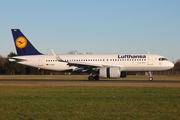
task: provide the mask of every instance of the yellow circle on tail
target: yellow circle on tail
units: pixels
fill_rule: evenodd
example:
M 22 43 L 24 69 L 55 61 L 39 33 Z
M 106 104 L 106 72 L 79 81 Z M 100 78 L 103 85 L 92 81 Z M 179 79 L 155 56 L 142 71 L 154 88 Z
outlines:
M 20 36 L 20 38 L 19 36 L 16 40 L 16 46 L 21 49 L 25 48 L 27 44 L 27 41 L 25 37 Z

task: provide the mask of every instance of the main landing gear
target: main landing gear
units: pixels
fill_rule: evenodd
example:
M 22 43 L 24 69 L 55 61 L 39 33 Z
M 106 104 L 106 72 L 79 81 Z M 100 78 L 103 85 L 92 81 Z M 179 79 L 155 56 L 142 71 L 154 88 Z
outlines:
M 148 72 L 149 76 L 149 81 L 153 81 L 152 72 L 150 71 Z
M 91 81 L 98 81 L 100 78 L 98 74 L 95 75 L 91 74 L 88 76 L 88 80 Z
M 90 73 L 88 77 L 88 80 L 91 81 L 98 81 L 100 79 L 99 74 L 99 70 L 96 70 L 90 69 L 89 72 Z

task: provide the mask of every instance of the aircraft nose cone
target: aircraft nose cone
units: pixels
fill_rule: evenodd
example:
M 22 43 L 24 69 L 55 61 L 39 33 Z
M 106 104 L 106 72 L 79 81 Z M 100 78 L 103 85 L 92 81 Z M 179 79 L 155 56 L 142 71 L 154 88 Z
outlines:
M 174 67 L 174 65 L 171 61 L 169 64 L 170 69 Z

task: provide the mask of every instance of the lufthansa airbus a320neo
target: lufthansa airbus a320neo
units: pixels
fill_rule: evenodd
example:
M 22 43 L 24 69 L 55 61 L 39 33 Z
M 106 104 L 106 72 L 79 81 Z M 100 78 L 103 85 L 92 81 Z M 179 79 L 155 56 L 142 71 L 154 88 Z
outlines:
M 161 71 L 170 69 L 174 67 L 173 63 L 169 61 L 163 56 L 155 54 L 101 54 L 67 54 L 57 55 L 52 49 L 52 55 L 46 55 L 39 52 L 30 42 L 23 34 L 19 29 L 11 29 L 17 53 L 18 56 L 13 57 L 8 59 L 10 60 L 8 61 L 14 62 L 25 65 L 35 67 L 41 69 L 51 70 L 56 71 L 79 71 L 83 72 L 84 71 L 88 71 L 91 73 L 88 78 L 88 80 L 98 80 L 102 77 L 103 78 L 113 78 L 126 77 L 126 72 L 131 71 L 144 71 L 149 73 L 149 80 L 152 81 L 153 79 L 152 75 L 152 71 Z

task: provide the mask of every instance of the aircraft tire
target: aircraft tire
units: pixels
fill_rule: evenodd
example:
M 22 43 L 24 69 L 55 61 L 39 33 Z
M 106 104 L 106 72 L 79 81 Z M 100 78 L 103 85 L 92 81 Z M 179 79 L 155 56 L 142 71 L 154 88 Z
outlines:
M 88 78 L 89 81 L 94 81 L 94 78 L 91 74 Z
M 149 81 L 153 81 L 153 77 L 149 77 Z
M 100 78 L 97 74 L 94 78 L 94 80 L 98 81 Z

